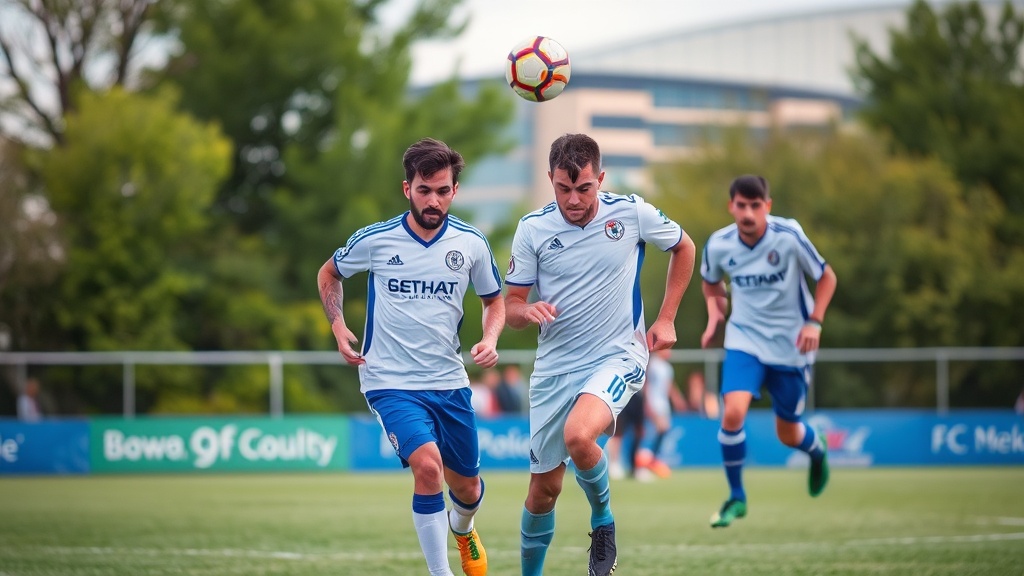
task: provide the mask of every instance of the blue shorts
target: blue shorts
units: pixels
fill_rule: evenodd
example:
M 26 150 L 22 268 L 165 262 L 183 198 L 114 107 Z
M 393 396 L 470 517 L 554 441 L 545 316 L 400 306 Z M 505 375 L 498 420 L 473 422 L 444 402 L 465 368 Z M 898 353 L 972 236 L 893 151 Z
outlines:
M 474 477 L 479 474 L 480 461 L 476 419 L 471 403 L 471 391 L 469 387 L 450 390 L 375 390 L 366 392 L 365 396 L 369 406 L 401 460 L 403 467 L 409 467 L 408 458 L 416 449 L 433 441 L 438 446 L 444 466 L 463 476 Z
M 743 391 L 752 393 L 755 399 L 760 399 L 762 386 L 767 389 L 772 399 L 773 410 L 780 419 L 792 422 L 799 421 L 805 408 L 809 379 L 809 367 L 765 365 L 757 357 L 741 351 L 727 349 L 723 360 L 721 394 L 726 394 L 730 392 Z

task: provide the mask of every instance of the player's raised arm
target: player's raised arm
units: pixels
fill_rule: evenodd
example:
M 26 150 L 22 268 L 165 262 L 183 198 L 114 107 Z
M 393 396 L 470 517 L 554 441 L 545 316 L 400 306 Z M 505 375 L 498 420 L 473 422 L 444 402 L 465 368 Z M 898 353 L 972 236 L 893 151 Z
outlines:
M 343 299 L 342 278 L 337 270 L 332 257 L 319 270 L 317 279 L 320 296 L 325 313 L 338 344 L 338 348 L 347 363 L 354 366 L 364 364 L 365 360 L 361 356 L 353 347 L 358 341 L 354 334 L 347 328 L 342 311 Z
M 547 302 L 539 301 L 532 303 L 527 302 L 530 290 L 530 286 L 516 286 L 508 285 L 505 297 L 506 324 L 513 329 L 522 329 L 531 324 L 541 325 L 553 321 L 557 315 L 555 307 Z
M 675 320 L 682 297 L 691 279 L 695 260 L 695 245 L 691 238 L 684 232 L 674 247 L 670 249 L 670 258 L 667 271 L 665 295 L 657 318 L 648 331 L 648 346 L 650 350 L 668 349 L 675 345 L 676 341 Z
M 475 363 L 483 368 L 492 368 L 498 363 L 497 342 L 506 320 L 505 302 L 499 294 L 489 298 L 482 298 L 483 306 L 482 316 L 483 336 L 481 340 L 471 348 L 471 354 Z

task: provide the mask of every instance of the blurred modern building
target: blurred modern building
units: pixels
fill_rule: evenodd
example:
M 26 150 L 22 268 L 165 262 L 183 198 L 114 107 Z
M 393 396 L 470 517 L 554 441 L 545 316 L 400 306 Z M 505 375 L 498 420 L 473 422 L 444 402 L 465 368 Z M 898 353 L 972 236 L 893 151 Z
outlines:
M 889 29 L 904 29 L 909 2 L 795 13 L 775 17 L 688 30 L 572 55 L 572 77 L 568 88 L 556 99 L 540 104 L 518 100 L 516 118 L 509 136 L 518 144 L 512 152 L 477 162 L 460 186 L 460 204 L 484 230 L 508 219 L 509 215 L 544 205 L 551 201 L 551 189 L 546 177 L 548 147 L 555 138 L 567 132 L 587 132 L 601 144 L 607 174 L 604 189 L 621 192 L 650 190 L 648 166 L 684 157 L 719 127 L 742 125 L 755 133 L 777 128 L 826 126 L 851 119 L 861 101 L 849 73 L 855 62 L 854 38 L 865 41 L 876 54 L 888 54 Z M 990 22 L 997 21 L 1004 0 L 983 0 Z M 1018 13 L 1024 9 L 1024 0 L 1013 0 Z M 501 76 L 473 81 L 504 81 Z M 931 3 L 935 11 L 942 11 L 943 3 Z

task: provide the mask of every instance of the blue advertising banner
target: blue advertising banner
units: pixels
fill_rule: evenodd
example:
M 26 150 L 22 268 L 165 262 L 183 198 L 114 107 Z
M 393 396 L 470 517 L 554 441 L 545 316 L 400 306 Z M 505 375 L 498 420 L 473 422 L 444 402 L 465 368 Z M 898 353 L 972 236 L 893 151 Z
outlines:
M 516 418 L 509 417 L 489 420 L 480 420 L 478 426 L 478 434 L 481 456 L 481 468 L 491 470 L 524 470 L 528 468 L 529 458 L 529 425 L 526 417 Z M 351 418 L 351 457 L 351 470 L 372 470 L 401 469 L 401 464 L 394 448 L 373 416 L 357 416 Z
M 13 474 L 82 474 L 90 472 L 89 451 L 89 424 L 85 421 L 47 421 L 32 423 L 9 420 L 0 420 L 0 475 Z
M 831 465 L 841 467 L 965 465 L 1024 465 L 1024 418 L 1009 411 L 963 410 L 940 416 L 930 410 L 829 410 L 808 415 L 805 420 L 828 439 Z M 698 466 L 721 466 L 721 454 L 717 436 L 720 422 L 693 416 L 675 416 L 671 429 L 662 442 L 661 458 L 671 467 Z M 527 470 L 529 459 L 529 426 L 525 417 L 505 417 L 478 421 L 482 469 Z M 775 415 L 769 410 L 754 410 L 748 416 L 745 427 L 747 434 L 747 464 L 753 466 L 782 467 L 803 467 L 807 465 L 806 455 L 781 444 L 775 436 Z M 352 470 L 399 470 L 400 464 L 393 448 L 374 418 L 368 416 L 352 418 Z
M 881 466 L 968 465 L 1024 465 L 1024 418 L 1008 411 L 974 410 L 955 411 L 943 417 L 930 410 L 831 410 L 816 412 L 806 417 L 806 421 L 828 440 L 830 465 L 858 467 Z M 719 422 L 688 416 L 676 416 L 673 428 L 662 443 L 663 459 L 671 466 L 721 466 L 721 455 L 717 437 Z M 807 466 L 807 456 L 783 445 L 776 439 L 774 414 L 764 409 L 749 413 L 745 426 L 747 441 L 747 464 L 754 466 Z

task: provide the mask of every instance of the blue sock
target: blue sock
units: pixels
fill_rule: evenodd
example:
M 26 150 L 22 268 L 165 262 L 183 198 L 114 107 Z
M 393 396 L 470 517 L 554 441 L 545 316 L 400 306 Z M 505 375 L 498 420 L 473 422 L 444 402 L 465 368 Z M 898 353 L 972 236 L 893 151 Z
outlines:
M 817 435 L 814 429 L 805 423 L 801 423 L 805 431 L 804 438 L 796 448 L 808 454 L 813 461 L 821 460 L 824 455 L 824 448 Z
M 590 503 L 592 511 L 591 522 L 592 529 L 612 523 L 614 519 L 610 506 L 610 492 L 607 456 L 602 453 L 601 459 L 594 467 L 588 470 L 577 469 L 576 474 L 577 483 L 582 487 L 585 494 Z
M 745 431 L 742 427 L 736 431 L 729 431 L 722 428 L 718 434 L 718 439 L 721 445 L 724 466 L 730 489 L 730 498 L 746 502 L 746 497 L 742 481 L 742 471 L 746 453 Z
M 555 516 L 554 509 L 545 514 L 535 515 L 523 508 L 521 522 L 521 570 L 523 576 L 541 576 L 543 572 L 543 567 L 547 551 L 554 535 L 555 525 Z

